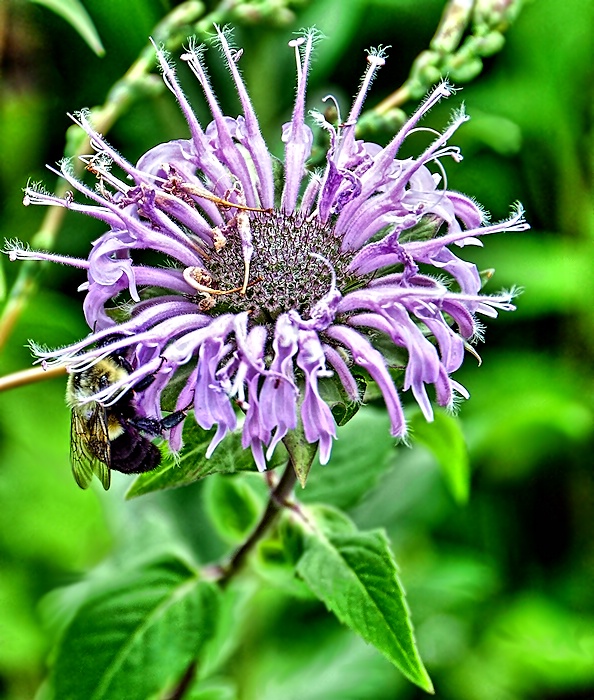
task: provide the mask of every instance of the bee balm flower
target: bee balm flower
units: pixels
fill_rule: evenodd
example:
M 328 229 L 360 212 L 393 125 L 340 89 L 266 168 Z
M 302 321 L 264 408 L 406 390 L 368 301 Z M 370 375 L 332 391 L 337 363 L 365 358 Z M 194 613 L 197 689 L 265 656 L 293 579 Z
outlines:
M 175 96 L 187 121 L 191 137 L 157 145 L 132 165 L 95 132 L 86 112 L 74 118 L 90 137 L 96 155 L 84 161 L 99 180 L 95 190 L 76 179 L 68 162 L 61 164 L 61 175 L 90 202 L 81 204 L 70 194 L 62 199 L 28 187 L 25 203 L 57 205 L 95 217 L 106 224 L 106 231 L 93 245 L 87 261 L 28 251 L 13 245 L 7 252 L 13 257 L 62 261 L 86 269 L 84 312 L 92 333 L 80 342 L 56 351 L 36 351 L 43 363 L 63 363 L 74 373 L 115 352 L 126 357 L 132 371 L 93 398 L 107 405 L 149 376 L 155 379 L 136 396 L 139 410 L 156 419 L 161 418 L 161 394 L 174 378 L 182 377 L 176 409 L 193 408 L 196 422 L 204 429 L 217 428 L 208 455 L 237 424 L 236 404 L 244 411 L 243 446 L 250 447 L 260 470 L 278 443 L 301 422 L 306 441 L 318 444 L 321 463 L 328 461 L 336 427 L 330 407 L 320 393 L 320 379 L 333 376 L 353 402 L 362 400 L 352 371 L 361 367 L 381 388 L 395 437 L 403 437 L 407 430 L 399 393 L 381 349 L 391 344 L 402 354 L 403 391 L 411 391 L 428 421 L 434 416 L 427 390 L 432 385 L 438 405 L 451 407 L 457 394 L 468 394 L 451 376 L 462 364 L 465 348 L 481 332 L 477 315 L 496 316 L 498 310 L 512 310 L 511 294 L 482 295 L 478 269 L 453 251 L 492 233 L 527 229 L 519 206 L 510 219 L 490 226 L 481 210 L 469 197 L 446 189 L 441 162 L 448 157 L 460 161 L 459 150 L 447 143 L 466 117 L 461 111 L 417 158 L 399 157 L 400 148 L 430 108 L 453 91 L 445 81 L 437 86 L 417 111 L 385 147 L 357 140 L 355 132 L 368 88 L 385 59 L 382 50 L 369 52 L 367 69 L 346 120 L 331 125 L 318 113 L 312 120 L 329 134 L 329 147 L 320 171 L 307 170 L 314 136 L 306 120 L 306 86 L 315 33 L 290 42 L 297 62 L 297 88 L 292 120 L 283 126 L 284 174 L 281 185 L 237 65 L 240 53 L 232 51 L 224 34 L 217 30 L 220 46 L 243 109 L 237 119 L 223 114 L 206 74 L 203 48 L 192 45 L 183 57 L 200 83 L 213 118 L 203 129 L 189 105 L 164 51 L 157 52 L 165 83 Z M 109 309 L 124 300 L 130 313 L 124 321 L 115 321 Z M 141 264 L 144 250 L 162 255 L 164 265 Z M 169 443 L 175 451 L 181 447 L 181 424 L 170 430 Z

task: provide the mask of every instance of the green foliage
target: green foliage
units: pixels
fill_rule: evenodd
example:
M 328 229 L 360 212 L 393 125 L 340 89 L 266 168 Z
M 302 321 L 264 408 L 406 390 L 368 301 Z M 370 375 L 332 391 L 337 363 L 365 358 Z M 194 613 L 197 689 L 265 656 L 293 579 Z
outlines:
M 199 579 L 195 570 L 180 560 L 172 558 L 155 563 L 114 582 L 98 594 L 87 599 L 78 610 L 63 634 L 57 651 L 51 679 L 54 697 L 63 700 L 127 698 L 147 698 L 176 684 L 204 645 L 214 634 L 218 604 L 216 588 L 212 584 Z
M 403 672 L 405 676 L 428 692 L 433 692 L 433 686 L 419 656 L 414 642 L 408 609 L 388 541 L 384 533 L 380 531 L 325 535 L 317 531 L 306 537 L 304 552 L 298 564 L 297 570 L 312 590 L 340 620 L 372 644 Z
M 230 542 L 241 542 L 255 526 L 266 499 L 266 491 L 264 483 L 255 475 L 240 475 L 234 476 L 219 474 L 215 474 L 206 482 L 205 497 L 205 507 L 208 515 L 216 530 L 223 539 Z
M 235 434 L 227 436 L 208 461 L 203 457 L 212 435 L 188 419 L 184 436 L 188 448 L 179 463 L 167 458 L 161 470 L 132 480 L 117 473 L 110 493 L 81 492 L 72 481 L 68 459 L 69 413 L 63 402 L 64 380 L 41 382 L 0 394 L 0 693 L 4 700 L 162 697 L 177 685 L 193 660 L 199 663 L 184 697 L 196 700 L 395 700 L 414 700 L 420 693 L 396 668 L 429 688 L 421 657 L 442 700 L 465 700 L 591 697 L 594 687 L 592 659 L 594 644 L 592 439 L 594 415 L 591 387 L 594 350 L 591 262 L 593 258 L 591 88 L 592 3 L 543 1 L 528 4 L 500 45 L 500 27 L 461 36 L 469 51 L 447 58 L 461 79 L 472 77 L 482 62 L 487 70 L 427 117 L 422 126 L 442 128 L 451 109 L 464 101 L 471 120 L 455 136 L 466 160 L 447 169 L 447 187 L 474 195 L 497 219 L 506 215 L 510 201 L 521 199 L 534 230 L 486 240 L 484 249 L 464 249 L 485 273 L 485 293 L 519 284 L 518 311 L 488 322 L 480 367 L 468 360 L 456 377 L 472 394 L 456 419 L 439 412 L 431 425 L 411 413 L 412 448 L 395 444 L 385 412 L 369 384 L 365 405 L 350 404 L 337 394 L 334 415 L 340 426 L 329 464 L 303 468 L 307 481 L 253 550 L 238 575 L 223 581 L 214 562 L 227 562 L 261 519 L 269 489 Z M 61 158 L 69 110 L 100 103 L 140 53 L 161 17 L 175 4 L 166 0 L 84 3 L 107 51 L 101 60 L 75 37 L 73 27 L 43 8 L 8 0 L 0 117 L 2 237 L 30 239 L 41 223 L 41 209 L 22 206 L 22 188 L 29 178 L 56 185 L 43 166 Z M 273 26 L 281 12 L 261 23 L 237 22 L 237 45 L 246 47 L 240 64 L 271 147 L 279 143 L 279 125 L 287 120 L 294 94 L 294 58 L 285 46 L 294 29 L 315 25 L 327 35 L 312 66 L 308 107 L 320 108 L 322 95 L 336 94 L 343 112 L 363 70 L 366 47 L 394 45 L 369 95 L 370 108 L 405 82 L 415 58 L 429 45 L 445 3 L 437 0 L 283 3 L 296 14 L 293 24 L 278 32 Z M 60 347 L 87 334 L 75 288 L 85 280 L 84 272 L 44 266 L 39 290 L 21 316 L 0 358 L 1 375 L 30 366 L 27 338 Z M 132 161 L 157 143 L 187 136 L 186 125 L 166 93 L 143 91 L 107 137 Z M 85 254 L 101 227 L 69 212 L 56 249 L 69 254 Z M 389 139 L 415 103 L 401 103 L 388 120 L 371 115 L 374 139 Z M 212 78 L 226 113 L 238 113 L 232 88 L 215 63 Z M 179 69 L 187 93 L 206 127 L 202 93 Z M 9 292 L 19 268 L 3 260 L 2 269 Z M 429 137 L 421 131 L 403 145 L 417 153 Z M 168 554 L 150 564 L 135 561 L 156 547 Z M 404 358 L 393 352 L 388 359 L 395 377 Z M 287 450 L 279 445 L 272 468 L 288 460 Z M 413 640 L 407 603 L 416 625 Z
M 293 468 L 301 486 L 305 487 L 310 470 L 316 456 L 317 450 L 317 444 L 312 444 L 307 442 L 302 425 L 299 424 L 296 429 L 288 433 L 283 442 L 290 457 Z
M 0 264 L 0 302 L 4 301 L 7 292 L 6 287 L 6 279 L 4 267 L 5 267 L 5 263 L 3 260 Z
M 235 686 L 227 681 L 221 680 L 211 680 L 203 682 L 199 682 L 191 689 L 187 695 L 188 700 L 237 700 L 237 692 Z
M 468 451 L 459 420 L 442 411 L 436 410 L 434 416 L 434 422 L 428 423 L 419 411 L 410 417 L 409 422 L 414 440 L 422 444 L 432 452 L 440 466 L 449 489 L 454 499 L 460 504 L 464 504 L 468 500 L 470 485 L 470 467 Z
M 74 28 L 85 41 L 90 48 L 98 55 L 103 55 L 105 51 L 98 33 L 91 18 L 85 9 L 84 5 L 78 0 L 29 0 L 46 7 L 62 17 Z
M 334 445 L 330 462 L 323 467 L 316 461 L 307 483 L 307 487 L 301 495 L 302 499 L 308 503 L 326 503 L 345 509 L 352 507 L 376 484 L 383 474 L 393 466 L 395 457 L 395 440 L 389 435 L 389 421 L 384 412 L 370 408 L 365 408 L 346 424 L 338 429 L 338 438 Z
M 343 388 L 334 381 L 322 378 L 320 382 L 320 393 L 325 402 L 330 406 L 337 426 L 343 426 L 351 420 L 361 407 L 361 400 L 354 401 L 349 398 Z M 354 376 L 356 380 L 360 398 L 364 396 L 366 391 L 367 383 L 365 378 L 355 372 Z

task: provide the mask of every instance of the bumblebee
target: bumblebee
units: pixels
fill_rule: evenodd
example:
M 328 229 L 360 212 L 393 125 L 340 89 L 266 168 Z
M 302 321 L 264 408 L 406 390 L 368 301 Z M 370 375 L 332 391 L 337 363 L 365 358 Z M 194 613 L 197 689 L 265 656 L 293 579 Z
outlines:
M 73 474 L 78 485 L 84 490 L 89 486 L 95 473 L 106 491 L 110 487 L 111 469 L 125 473 L 141 473 L 153 470 L 161 463 L 161 452 L 146 435 L 156 437 L 184 420 L 186 411 L 177 411 L 160 420 L 140 416 L 136 404 L 135 395 L 141 385 L 142 390 L 151 384 L 152 377 L 126 392 L 112 405 L 106 406 L 98 401 L 87 401 L 92 396 L 129 376 L 132 369 L 125 358 L 110 354 L 84 370 L 69 374 L 66 393 L 66 402 L 72 410 L 71 429 L 70 457 Z

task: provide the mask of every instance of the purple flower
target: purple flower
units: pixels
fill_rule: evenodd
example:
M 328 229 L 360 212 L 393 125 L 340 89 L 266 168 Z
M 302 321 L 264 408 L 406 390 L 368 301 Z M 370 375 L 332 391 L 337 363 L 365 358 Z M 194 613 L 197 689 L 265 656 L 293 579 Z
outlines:
M 60 363 L 75 372 L 114 352 L 125 355 L 133 372 L 93 398 L 107 404 L 150 375 L 155 380 L 137 395 L 140 412 L 161 419 L 161 394 L 174 378 L 181 379 L 176 409 L 193 408 L 196 422 L 204 429 L 217 428 L 207 455 L 238 425 L 237 405 L 243 412 L 243 446 L 250 447 L 260 470 L 278 443 L 301 423 L 307 442 L 319 444 L 320 462 L 327 463 L 337 426 L 320 386 L 321 378 L 334 377 L 351 401 L 362 401 L 353 371 L 362 368 L 382 389 L 394 437 L 404 437 L 407 429 L 399 395 L 382 349 L 391 343 L 402 357 L 403 391 L 410 389 L 428 421 L 434 416 L 427 388 L 433 384 L 437 404 L 452 407 L 457 394 L 468 394 L 450 375 L 461 366 L 467 345 L 481 335 L 477 315 L 496 316 L 498 310 L 512 310 L 512 294 L 480 295 L 481 281 L 476 266 L 459 258 L 451 248 L 479 244 L 484 234 L 527 229 L 519 205 L 509 220 L 488 226 L 483 211 L 469 198 L 446 188 L 441 162 L 448 157 L 461 161 L 460 153 L 447 141 L 467 118 L 461 110 L 418 158 L 399 158 L 400 147 L 432 106 L 453 92 L 448 83 L 440 83 L 386 147 L 356 139 L 355 131 L 367 91 L 384 58 L 382 50 L 369 52 L 367 70 L 347 118 L 331 125 L 319 112 L 309 115 L 330 139 L 322 170 L 307 169 L 314 139 L 305 110 L 307 77 L 316 33 L 291 41 L 297 61 L 297 93 L 291 121 L 281 128 L 285 152 L 283 186 L 275 190 L 274 165 L 237 66 L 240 54 L 232 51 L 224 34 L 217 29 L 219 43 L 243 110 L 236 119 L 223 114 L 207 77 L 203 48 L 192 45 L 183 56 L 200 83 L 213 118 L 205 130 L 197 121 L 164 51 L 157 52 L 165 83 L 175 96 L 189 126 L 190 137 L 158 145 L 131 165 L 95 131 L 86 112 L 73 118 L 89 136 L 96 154 L 84 160 L 99 180 L 95 190 L 76 179 L 68 162 L 61 163 L 61 175 L 90 201 L 79 204 L 71 194 L 61 199 L 33 187 L 26 190 L 25 203 L 62 206 L 98 218 L 107 230 L 93 245 L 87 261 L 33 252 L 12 243 L 6 251 L 12 258 L 50 260 L 86 268 L 84 313 L 92 333 L 80 342 L 55 351 L 35 350 L 45 364 Z M 182 424 L 170 430 L 167 440 L 174 451 L 181 447 Z M 161 254 L 162 266 L 145 263 L 144 251 Z M 114 304 L 127 309 L 126 321 L 114 321 Z

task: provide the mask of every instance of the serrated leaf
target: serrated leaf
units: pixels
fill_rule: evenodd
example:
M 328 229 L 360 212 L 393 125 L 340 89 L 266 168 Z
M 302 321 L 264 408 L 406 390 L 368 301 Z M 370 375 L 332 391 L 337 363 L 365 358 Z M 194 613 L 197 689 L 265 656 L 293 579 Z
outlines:
M 455 501 L 459 504 L 464 504 L 468 501 L 470 486 L 470 462 L 465 439 L 458 419 L 442 411 L 436 410 L 433 423 L 428 423 L 421 413 L 416 413 L 411 417 L 409 422 L 413 439 L 427 447 L 435 457 L 441 469 L 447 485 Z
M 104 55 L 105 51 L 100 38 L 91 18 L 84 7 L 79 0 L 31 0 L 31 2 L 44 6 L 51 10 L 63 18 L 74 28 L 87 44 L 96 54 L 100 56 Z
M 398 578 L 396 566 L 386 535 L 382 530 L 349 534 L 324 536 L 320 533 L 310 535 L 307 539 L 304 553 L 297 565 L 297 570 L 317 597 L 345 624 L 380 651 L 410 680 L 428 692 L 433 692 L 433 686 L 416 649 L 410 617 L 403 590 Z
M 112 700 L 116 698 L 147 698 L 177 683 L 191 662 L 196 659 L 203 646 L 214 634 L 218 607 L 218 592 L 215 585 L 198 578 L 196 572 L 181 560 L 170 557 L 131 575 L 128 579 L 94 596 L 82 605 L 65 631 L 58 649 L 51 680 L 54 696 L 62 700 Z
M 241 444 L 241 433 L 237 431 L 227 435 L 210 458 L 206 458 L 206 452 L 214 434 L 214 430 L 207 431 L 199 427 L 190 417 L 185 423 L 183 432 L 184 448 L 176 460 L 170 454 L 164 458 L 162 464 L 155 470 L 139 475 L 128 490 L 125 498 L 129 499 L 151 492 L 181 487 L 192 483 L 214 473 L 230 474 L 242 471 L 255 471 L 256 468 L 251 451 L 243 448 Z M 287 461 L 286 451 L 279 445 L 268 465 L 270 470 Z
M 354 506 L 361 498 L 367 494 L 381 476 L 394 465 L 395 453 L 395 440 L 390 434 L 390 423 L 386 412 L 365 406 L 348 424 L 338 429 L 337 436 L 329 463 L 323 466 L 316 462 L 309 476 L 306 489 L 300 494 L 300 499 L 308 503 L 321 502 L 345 509 Z

